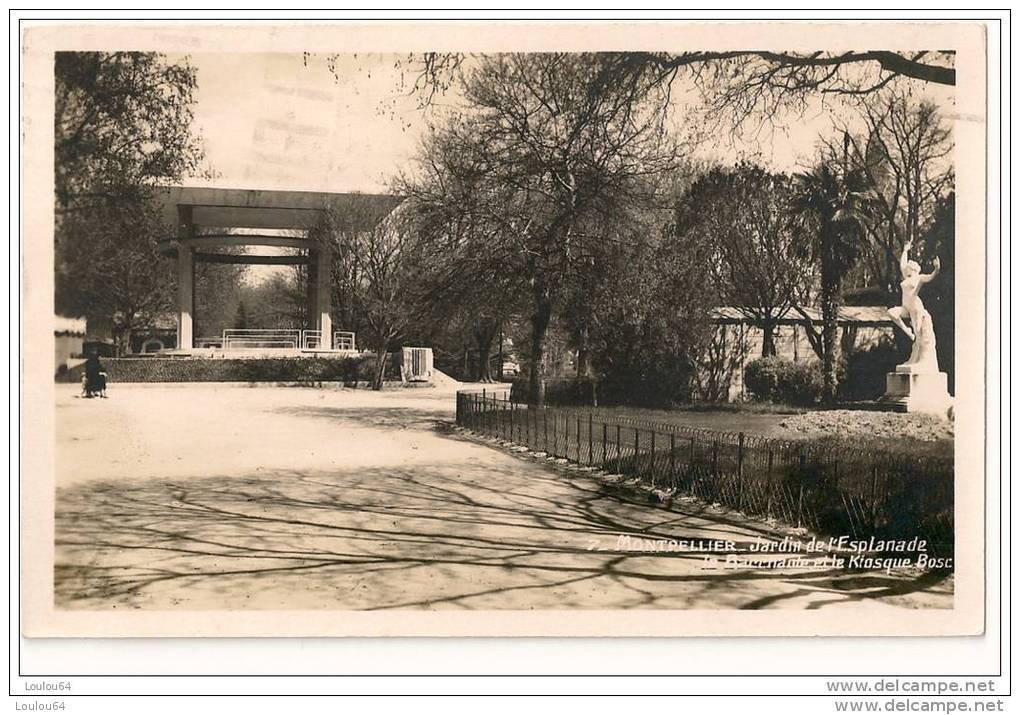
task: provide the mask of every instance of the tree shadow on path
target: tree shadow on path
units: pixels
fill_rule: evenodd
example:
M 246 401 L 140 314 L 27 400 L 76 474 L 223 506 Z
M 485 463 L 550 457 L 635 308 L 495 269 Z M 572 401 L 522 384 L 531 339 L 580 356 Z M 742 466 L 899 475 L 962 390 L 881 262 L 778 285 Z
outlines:
M 211 476 L 203 479 L 91 482 L 57 491 L 55 590 L 58 608 L 300 609 L 545 609 L 829 607 L 873 603 L 877 597 L 924 593 L 953 602 L 945 585 L 926 577 L 869 573 L 867 580 L 846 571 L 770 569 L 705 570 L 702 553 L 619 551 L 617 539 L 623 533 L 649 539 L 722 539 L 734 541 L 734 552 L 743 553 L 760 534 L 754 525 L 731 523 L 693 509 L 651 507 L 583 475 L 562 473 L 524 461 L 479 464 L 464 460 L 421 467 L 385 467 L 309 473 L 290 470 L 262 470 L 250 475 Z M 343 409 L 343 419 L 406 420 L 419 426 L 436 415 L 399 409 L 400 417 L 375 408 L 358 417 Z

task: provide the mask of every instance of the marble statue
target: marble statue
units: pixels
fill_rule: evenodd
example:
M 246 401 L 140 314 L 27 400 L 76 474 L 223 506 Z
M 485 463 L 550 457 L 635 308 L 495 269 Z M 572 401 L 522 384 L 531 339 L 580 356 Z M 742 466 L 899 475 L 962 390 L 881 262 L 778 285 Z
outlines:
M 933 261 L 934 269 L 930 274 L 923 274 L 918 263 L 908 258 L 912 244 L 907 242 L 900 258 L 901 282 L 901 305 L 890 308 L 888 313 L 894 324 L 912 340 L 911 356 L 887 376 L 887 389 L 880 401 L 891 404 L 898 409 L 909 412 L 917 411 L 946 415 L 952 404 L 952 400 L 946 388 L 947 382 L 946 374 L 939 371 L 934 330 L 930 313 L 925 308 L 919 294 L 921 287 L 934 279 L 940 271 L 940 262 L 938 258 Z
M 925 308 L 919 294 L 920 288 L 934 279 L 940 271 L 940 260 L 936 257 L 933 263 L 935 269 L 929 274 L 921 274 L 921 267 L 917 262 L 909 259 L 909 252 L 913 244 L 909 241 L 905 244 L 900 261 L 900 271 L 903 279 L 900 284 L 902 292 L 901 305 L 890 308 L 888 312 L 895 325 L 903 331 L 912 341 L 913 345 L 910 357 L 901 367 L 909 365 L 914 366 L 913 372 L 939 373 L 935 346 L 935 337 L 930 314 Z M 911 322 L 908 328 L 903 319 L 907 319 Z

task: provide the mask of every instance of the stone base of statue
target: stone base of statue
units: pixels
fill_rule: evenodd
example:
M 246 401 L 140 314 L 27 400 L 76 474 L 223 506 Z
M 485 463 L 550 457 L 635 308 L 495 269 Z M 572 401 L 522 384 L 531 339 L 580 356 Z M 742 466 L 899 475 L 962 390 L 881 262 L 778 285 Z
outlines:
M 898 411 L 907 412 L 922 412 L 946 416 L 952 404 L 952 399 L 947 390 L 947 376 L 945 372 L 932 373 L 900 372 L 901 364 L 895 372 L 888 373 L 886 392 L 879 401 Z
M 952 405 L 952 397 L 948 394 L 946 373 L 939 371 L 930 314 L 925 311 L 922 315 L 921 324 L 915 328 L 916 333 L 910 358 L 904 363 L 897 366 L 895 372 L 887 373 L 887 385 L 886 392 L 879 401 L 901 412 L 922 412 L 946 416 Z

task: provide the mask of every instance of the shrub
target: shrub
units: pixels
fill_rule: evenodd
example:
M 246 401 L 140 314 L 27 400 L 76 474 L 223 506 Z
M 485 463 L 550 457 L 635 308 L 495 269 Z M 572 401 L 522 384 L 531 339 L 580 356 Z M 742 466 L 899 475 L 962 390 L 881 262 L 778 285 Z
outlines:
M 894 371 L 897 364 L 903 361 L 894 342 L 885 339 L 866 349 L 854 351 L 847 357 L 845 378 L 840 385 L 840 397 L 846 400 L 874 400 L 885 393 L 887 373 Z
M 814 405 L 822 394 L 822 379 L 820 366 L 816 363 L 794 362 L 773 356 L 756 359 L 745 367 L 744 385 L 756 401 L 779 402 L 797 405 Z
M 593 396 L 597 387 L 594 381 L 589 378 L 561 378 L 557 379 L 547 379 L 545 383 L 545 394 L 546 404 L 552 406 L 590 406 L 594 404 Z M 527 402 L 529 385 L 527 377 L 519 377 L 514 379 L 511 385 L 511 399 L 516 402 L 523 403 Z

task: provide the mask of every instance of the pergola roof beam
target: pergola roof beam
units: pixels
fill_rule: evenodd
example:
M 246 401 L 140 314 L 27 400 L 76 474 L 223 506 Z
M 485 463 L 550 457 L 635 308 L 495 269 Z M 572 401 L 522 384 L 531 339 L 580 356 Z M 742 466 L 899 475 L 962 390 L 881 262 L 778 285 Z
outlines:
M 195 252 L 194 258 L 195 262 L 244 265 L 305 265 L 309 263 L 309 257 L 300 255 L 256 255 L 236 254 L 202 253 Z

